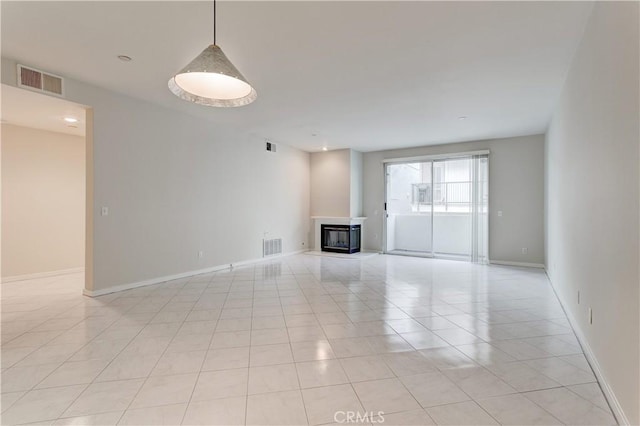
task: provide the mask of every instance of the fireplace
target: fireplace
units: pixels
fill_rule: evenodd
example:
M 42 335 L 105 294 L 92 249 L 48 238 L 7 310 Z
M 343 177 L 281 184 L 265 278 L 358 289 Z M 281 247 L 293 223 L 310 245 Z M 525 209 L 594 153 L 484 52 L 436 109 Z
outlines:
M 322 251 L 345 253 L 355 253 L 360 251 L 361 229 L 361 225 L 339 225 L 321 224 L 321 247 Z

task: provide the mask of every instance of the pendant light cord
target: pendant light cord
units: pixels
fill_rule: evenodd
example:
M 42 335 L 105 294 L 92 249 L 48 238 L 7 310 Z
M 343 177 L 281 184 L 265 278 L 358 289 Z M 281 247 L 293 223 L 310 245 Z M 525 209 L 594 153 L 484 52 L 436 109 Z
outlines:
M 214 17 L 213 36 L 214 45 L 216 45 L 216 0 L 213 1 Z

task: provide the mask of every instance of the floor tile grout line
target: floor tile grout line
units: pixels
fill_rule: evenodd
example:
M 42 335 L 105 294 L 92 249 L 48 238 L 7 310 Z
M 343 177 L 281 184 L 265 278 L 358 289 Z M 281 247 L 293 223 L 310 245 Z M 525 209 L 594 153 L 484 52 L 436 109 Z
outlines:
M 345 307 L 341 305 L 337 302 L 337 295 L 342 294 L 341 292 L 335 290 L 331 287 L 333 284 L 324 284 L 324 291 L 317 294 L 313 296 L 321 299 L 324 297 L 331 297 L 332 300 L 338 304 L 341 312 L 353 312 L 357 310 L 350 310 Z M 366 311 L 371 312 L 376 312 L 382 314 L 386 308 L 383 309 L 384 303 L 389 303 L 389 301 L 384 302 L 382 301 L 378 301 L 376 302 L 372 302 L 368 304 L 369 309 Z M 319 319 L 320 312 L 313 312 L 317 320 Z M 483 363 L 479 366 L 487 371 L 487 365 Z M 445 300 L 441 300 L 440 302 L 444 302 L 444 304 L 450 304 L 455 305 L 455 304 Z M 322 281 L 318 280 L 316 275 L 315 284 L 322 284 Z M 565 356 L 555 355 L 552 357 L 559 359 Z M 576 367 L 574 364 L 565 360 L 566 364 Z M 447 342 L 448 346 L 449 347 L 457 349 L 455 346 Z M 457 324 L 454 324 L 460 329 L 465 329 L 465 328 Z M 512 361 L 515 362 L 523 362 L 517 358 Z M 462 308 L 461 311 L 468 315 L 470 314 Z M 289 327 L 285 325 L 288 335 L 290 334 L 289 331 Z M 384 318 L 379 318 L 379 322 L 384 322 Z M 537 322 L 544 321 L 548 323 L 550 320 L 541 319 L 543 320 Z M 341 281 L 343 285 L 347 281 L 346 279 Z M 289 345 L 291 348 L 291 340 L 289 336 Z M 512 321 L 509 323 L 517 323 L 518 321 Z M 403 333 L 397 333 L 394 335 L 400 335 Z M 378 300 L 374 298 L 368 300 Z M 374 316 L 370 320 L 375 320 Z M 491 341 L 487 341 L 490 345 L 491 345 Z M 372 335 L 377 337 L 377 334 Z M 493 372 L 489 371 L 490 375 Z M 253 324 L 251 327 L 253 331 Z M 544 334 L 547 336 L 551 334 Z M 352 277 L 351 279 L 357 279 Z M 253 321 L 253 315 L 252 317 L 252 323 Z M 525 321 L 519 321 L 521 322 L 527 322 Z M 320 324 L 321 328 L 323 324 Z M 524 339 L 523 337 L 518 339 Z M 529 338 L 528 336 L 524 338 Z M 548 356 L 544 358 L 549 358 Z M 516 339 L 517 337 L 512 338 Z
M 428 413 L 428 408 L 440 407 L 448 405 L 453 405 L 461 403 L 471 402 L 481 409 L 487 415 L 497 423 L 495 424 L 501 425 L 500 421 L 490 413 L 481 405 L 476 401 L 476 400 L 472 399 L 468 401 L 467 401 L 444 404 L 436 406 L 425 408 L 425 412 L 426 410 Z
M 186 416 L 191 404 L 195 390 L 198 385 L 204 364 L 208 355 L 209 350 L 211 350 L 211 346 L 216 330 L 219 321 L 222 314 L 222 311 L 227 300 L 228 300 L 229 292 L 226 292 L 225 299 L 222 305 L 216 321 L 216 325 L 210 339 L 209 338 L 209 343 L 200 367 L 197 374 L 196 379 L 181 419 L 180 424 L 184 423 Z M 201 294 L 198 300 L 199 301 L 205 293 L 207 288 L 213 283 L 216 274 L 214 274 L 202 293 Z M 194 308 L 197 304 L 197 301 L 194 305 Z
M 395 372 L 384 358 L 382 358 L 383 361 L 391 371 L 394 374 L 395 378 L 403 387 L 413 398 L 420 407 L 426 412 L 426 408 L 422 406 L 422 405 L 417 399 L 413 393 L 407 387 L 404 383 L 399 375 Z M 462 392 L 471 400 L 475 400 L 468 393 L 461 388 L 450 379 L 444 375 L 444 374 L 437 366 L 433 366 L 438 370 L 439 374 L 442 374 L 446 379 L 450 381 Z M 424 359 L 431 363 L 428 359 Z M 418 349 L 415 351 L 419 353 Z
M 23 335 L 28 333 L 33 332 L 34 329 L 42 325 L 52 318 L 57 318 L 57 315 L 61 315 L 58 313 L 52 316 L 45 319 L 40 323 L 18 334 L 11 339 L 6 342 L 2 342 L 2 347 L 14 340 L 15 340 Z M 43 307 L 39 307 L 39 308 L 33 311 L 28 311 L 29 313 L 34 312 L 36 312 L 42 309 L 43 309 Z M 73 307 L 78 306 L 82 304 L 82 302 L 78 302 L 73 305 Z M 5 301 L 3 298 L 2 302 L 3 306 Z M 3 313 L 7 313 L 5 312 L 3 311 Z M 54 338 L 52 340 L 56 338 L 54 336 Z M 81 322 L 82 320 L 78 321 Z
M 176 332 L 158 358 L 154 365 L 150 370 L 148 375 L 144 379 L 144 381 L 123 412 L 122 418 L 130 408 L 133 403 L 151 377 L 154 370 L 167 351 L 185 323 L 188 316 L 193 310 L 197 303 L 196 301 L 188 312 L 184 319 L 179 323 L 181 324 L 176 331 Z M 180 291 L 170 298 L 164 306 L 168 305 L 176 296 Z M 179 289 L 182 290 L 188 285 L 191 280 L 189 280 Z M 199 296 L 201 297 L 204 292 L 204 289 Z M 160 312 L 162 311 L 158 311 L 157 316 Z M 194 387 L 197 385 L 194 383 Z
M 247 370 L 247 379 L 245 401 L 244 420 L 244 424 L 247 425 L 248 419 L 249 392 L 249 386 L 251 370 L 251 353 L 253 337 L 253 306 L 256 299 L 252 299 L 252 314 L 250 319 L 249 342 L 249 352 Z M 254 288 L 255 291 L 255 284 L 253 284 Z
M 580 384 L 574 385 L 562 386 L 579 397 L 586 400 L 602 410 L 613 416 L 616 421 L 616 423 L 618 423 L 613 412 L 610 407 L 605 397 L 604 399 L 608 409 L 608 412 L 601 407 L 579 394 L 572 389 L 570 388 L 573 386 L 577 386 L 586 384 L 590 384 L 588 383 L 583 383 L 585 384 Z M 595 383 L 598 387 L 600 391 L 602 396 L 604 397 L 604 393 L 601 388 L 600 384 L 596 381 Z
M 524 394 L 529 394 L 537 392 L 552 390 L 557 389 L 565 389 L 579 397 L 588 403 L 594 408 L 598 409 L 611 416 L 618 425 L 617 420 L 611 411 L 607 413 L 607 412 L 590 401 L 573 392 L 568 386 L 562 385 L 563 386 L 554 387 L 543 389 L 539 389 L 521 392 L 519 394 L 521 395 L 531 402 L 538 406 L 546 412 L 553 417 L 557 419 L 557 417 L 550 412 L 544 407 L 535 401 L 529 398 Z
M 133 341 L 140 335 L 147 325 L 151 324 L 151 322 L 155 316 L 155 314 L 142 328 L 135 336 L 131 338 L 127 344 L 123 346 L 123 347 L 107 364 L 93 379 L 78 396 L 65 409 L 57 419 L 63 418 L 64 413 L 85 393 L 90 386 L 96 383 L 101 383 L 95 381 L 112 363 L 120 354 L 122 354 L 129 345 Z M 170 299 L 168 299 L 162 306 L 164 307 L 169 303 Z M 124 295 L 115 298 L 112 300 L 116 300 L 120 297 L 124 297 Z M 132 310 L 137 304 L 128 309 Z M 138 304 L 143 303 L 144 300 L 141 300 Z M 139 379 L 132 379 L 125 379 L 128 380 L 140 380 Z M 88 343 L 95 340 L 94 338 Z M 117 321 L 116 319 L 111 325 Z M 140 388 L 145 384 L 143 383 Z M 160 312 L 161 308 L 158 312 Z M 124 410 L 123 413 L 124 416 Z
M 301 383 L 295 361 L 295 357 L 291 340 L 288 327 L 284 329 L 287 331 L 287 336 L 289 345 L 289 349 L 291 352 L 292 359 L 292 363 L 298 385 L 298 392 L 299 392 L 307 424 L 308 425 L 310 424 L 310 420 L 305 401 Z
M 119 320 L 112 321 L 107 327 L 96 336 L 91 339 L 83 346 L 66 358 L 66 360 L 61 362 L 60 365 L 50 372 L 50 373 L 24 393 L 21 397 L 12 404 L 12 406 L 14 405 L 27 395 L 29 392 L 37 390 L 36 387 L 50 376 L 61 367 L 64 363 L 69 361 L 75 354 L 79 352 L 86 346 L 92 342 L 110 326 Z M 86 385 L 84 390 L 72 401 L 70 405 L 66 407 L 64 411 L 60 414 L 63 415 L 66 411 L 86 390 L 93 382 L 86 384 L 83 383 L 77 385 Z M 110 362 L 100 371 L 104 371 L 110 363 Z M 98 374 L 94 379 L 98 377 L 102 373 L 98 373 Z M 82 302 L 78 304 L 79 307 L 82 303 Z M 74 385 L 65 385 L 68 386 L 76 386 Z M 60 335 L 65 333 L 63 331 Z M 91 317 L 84 317 L 87 318 L 93 318 Z M 64 385 L 59 387 L 65 387 Z M 48 389 L 47 387 L 42 389 Z M 113 299 L 114 301 L 117 297 Z M 42 345 L 42 347 L 46 345 Z
M 532 400 L 524 395 L 523 394 L 529 392 L 524 392 L 519 394 L 533 404 L 541 409 L 550 416 L 555 419 L 558 420 L 559 424 L 565 424 L 565 423 L 561 421 L 555 416 L 542 406 L 535 401 Z

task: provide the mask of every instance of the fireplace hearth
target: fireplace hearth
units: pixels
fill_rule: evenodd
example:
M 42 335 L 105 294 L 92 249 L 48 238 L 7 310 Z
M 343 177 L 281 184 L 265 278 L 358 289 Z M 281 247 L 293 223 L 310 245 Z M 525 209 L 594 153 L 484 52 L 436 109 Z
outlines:
M 322 251 L 342 253 L 348 253 L 348 254 L 360 252 L 361 229 L 361 225 L 341 225 L 321 224 L 321 247 Z

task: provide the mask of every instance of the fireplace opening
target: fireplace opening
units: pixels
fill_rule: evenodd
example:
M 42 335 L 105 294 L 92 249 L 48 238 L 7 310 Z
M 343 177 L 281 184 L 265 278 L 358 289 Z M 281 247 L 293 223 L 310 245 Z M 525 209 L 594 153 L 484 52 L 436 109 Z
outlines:
M 322 251 L 345 253 L 353 253 L 360 252 L 361 229 L 361 225 L 327 225 L 323 224 L 321 227 L 321 245 Z

